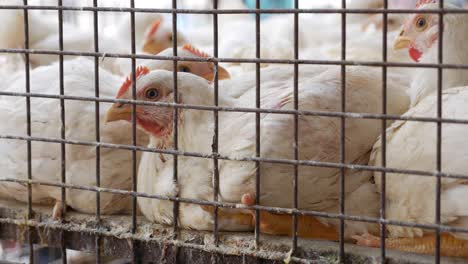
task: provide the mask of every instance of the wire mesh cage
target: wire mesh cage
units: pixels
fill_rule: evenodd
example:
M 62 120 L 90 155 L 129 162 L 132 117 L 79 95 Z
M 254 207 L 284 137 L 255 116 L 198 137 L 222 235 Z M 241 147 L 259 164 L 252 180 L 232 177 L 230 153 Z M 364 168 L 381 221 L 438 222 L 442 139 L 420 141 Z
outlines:
M 0 238 L 27 244 L 27 263 L 50 263 L 34 252 L 43 244 L 58 247 L 58 262 L 74 262 L 70 249 L 86 252 L 85 257 L 96 263 L 118 261 L 137 263 L 269 263 L 284 262 L 311 263 L 364 263 L 392 261 L 404 263 L 463 263 L 468 255 L 465 196 L 467 153 L 464 136 L 467 123 L 465 82 L 468 65 L 464 57 L 467 12 L 462 1 L 332 1 L 322 6 L 310 1 L 247 1 L 251 8 L 236 1 L 171 1 L 153 4 L 145 1 L 23 1 L 0 2 L 5 27 L 0 30 L 1 75 L 6 87 L 0 90 L 0 106 L 4 114 L 0 131 L 0 163 L 4 172 L 0 177 Z M 271 5 L 286 2 L 284 7 Z

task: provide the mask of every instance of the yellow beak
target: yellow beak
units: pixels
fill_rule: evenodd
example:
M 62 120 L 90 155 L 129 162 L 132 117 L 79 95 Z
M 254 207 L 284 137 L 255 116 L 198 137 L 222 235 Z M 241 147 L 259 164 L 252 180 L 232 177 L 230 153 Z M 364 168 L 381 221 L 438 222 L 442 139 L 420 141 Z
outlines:
M 228 71 L 224 68 L 220 66 L 218 66 L 218 79 L 220 80 L 229 79 L 230 77 L 230 75 Z M 211 82 L 212 81 L 214 81 L 214 66 L 211 70 L 201 76 L 202 77 L 207 80 Z
M 411 40 L 410 38 L 402 36 L 400 36 L 396 38 L 393 44 L 393 48 L 394 50 L 398 50 L 402 49 L 407 48 L 410 46 Z
M 218 78 L 219 80 L 230 79 L 230 75 L 228 71 L 224 68 L 220 66 L 218 66 Z
M 108 123 L 116 121 L 123 120 L 130 121 L 132 118 L 132 105 L 130 104 L 114 103 L 108 110 L 105 117 L 105 123 Z

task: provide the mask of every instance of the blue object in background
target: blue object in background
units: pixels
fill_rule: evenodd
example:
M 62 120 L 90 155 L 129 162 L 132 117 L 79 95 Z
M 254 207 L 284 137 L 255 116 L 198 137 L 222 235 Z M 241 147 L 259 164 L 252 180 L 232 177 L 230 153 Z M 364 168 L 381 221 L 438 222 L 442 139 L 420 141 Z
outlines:
M 284 9 L 293 8 L 294 6 L 294 0 L 260 0 L 260 8 L 263 9 Z M 244 0 L 244 2 L 248 8 L 255 9 L 256 7 L 256 0 Z M 263 18 L 268 16 L 271 14 L 262 14 L 261 17 Z

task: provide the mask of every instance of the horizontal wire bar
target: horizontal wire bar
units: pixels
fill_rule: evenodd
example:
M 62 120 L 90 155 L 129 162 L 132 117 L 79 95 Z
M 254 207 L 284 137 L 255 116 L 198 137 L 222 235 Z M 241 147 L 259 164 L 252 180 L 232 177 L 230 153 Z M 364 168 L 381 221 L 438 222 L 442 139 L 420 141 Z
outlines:
M 246 206 L 230 203 L 204 201 L 175 197 L 168 197 L 157 195 L 150 195 L 138 192 L 95 187 L 78 186 L 70 184 L 4 178 L 0 178 L 0 181 L 6 181 L 30 184 L 38 184 L 99 192 L 108 192 L 157 199 L 231 208 L 255 209 L 281 213 L 305 215 L 385 224 L 430 229 L 449 232 L 468 232 L 468 229 L 434 224 L 420 224 L 376 218 L 291 209 L 261 206 Z M 288 14 L 306 13 L 369 14 L 414 13 L 461 14 L 468 13 L 468 10 L 456 9 L 413 10 L 401 9 L 386 10 L 380 9 L 263 9 L 239 10 L 235 9 L 225 10 L 160 9 L 85 7 L 49 6 L 0 6 L 0 9 L 49 10 L 126 12 L 189 13 L 198 14 L 254 14 L 265 13 Z M 0 53 L 11 53 L 40 54 L 103 57 L 136 58 L 181 61 L 200 61 L 223 62 L 300 64 L 377 66 L 394 67 L 409 67 L 447 69 L 468 69 L 468 65 L 442 64 L 426 64 L 359 61 L 297 60 L 251 59 L 216 58 L 200 59 L 168 56 L 142 55 L 131 55 L 127 54 L 87 52 L 36 50 L 18 49 L 0 49 Z M 159 150 L 136 146 L 130 146 L 97 142 L 92 142 L 24 136 L 0 135 L 0 138 L 68 144 L 74 144 L 154 152 L 166 154 L 244 161 L 257 161 L 301 165 L 376 171 L 464 179 L 468 178 L 468 176 L 438 172 L 431 172 L 394 169 L 386 167 L 378 167 L 340 163 L 313 161 L 275 159 L 257 158 L 259 157 L 233 159 L 215 154 L 205 154 L 167 150 Z M 367 114 L 339 112 L 304 111 L 245 108 L 186 105 L 171 103 L 151 103 L 132 100 L 111 99 L 87 97 L 1 92 L 0 95 L 77 100 L 100 102 L 116 102 L 167 107 L 234 112 L 291 114 L 319 116 L 356 118 L 400 120 L 445 123 L 468 124 L 467 120 L 420 117 L 407 117 L 378 114 Z M 180 241 L 171 240 L 164 242 L 190 247 L 200 248 L 206 251 L 206 245 L 198 245 Z M 49 224 L 28 220 L 28 226 L 49 226 Z M 226 253 L 222 248 L 213 247 L 213 251 L 220 253 Z M 105 233 L 105 231 L 88 228 L 91 233 Z M 57 223 L 56 227 L 64 230 L 71 228 Z M 304 262 L 302 258 L 292 257 L 294 261 Z M 256 251 L 247 253 L 249 255 L 260 254 Z M 0 222 L 9 222 L 10 219 L 0 219 Z M 128 233 L 134 239 L 139 239 L 135 235 Z M 9 223 L 19 224 L 13 221 Z
M 438 177 L 456 179 L 468 179 L 468 175 L 447 173 L 434 171 L 409 170 L 386 167 L 355 164 L 329 162 L 310 160 L 298 160 L 280 159 L 256 157 L 249 157 L 233 158 L 217 154 L 205 154 L 201 153 L 166 149 L 158 149 L 139 146 L 116 144 L 91 141 L 69 140 L 71 139 L 64 140 L 56 138 L 31 137 L 27 136 L 4 135 L 0 135 L 0 139 L 6 139 L 32 141 L 55 143 L 64 143 L 73 145 L 98 146 L 103 148 L 120 149 L 133 150 L 171 155 L 204 158 L 211 159 L 215 158 L 224 160 L 237 161 L 256 161 L 268 163 L 307 166 L 318 167 L 357 170 L 403 174 L 407 174 L 431 177 Z
M 111 98 L 87 96 L 78 96 L 51 94 L 0 91 L 0 96 L 6 96 L 25 97 L 38 98 L 59 99 L 109 103 L 119 103 L 141 105 L 149 105 L 161 107 L 166 107 L 207 111 L 239 112 L 248 113 L 282 114 L 309 116 L 332 117 L 341 117 L 359 119 L 374 119 L 379 120 L 384 119 L 397 121 L 432 122 L 436 123 L 441 122 L 449 124 L 468 124 L 468 119 L 456 119 L 431 117 L 409 116 L 403 116 L 387 114 L 358 113 L 352 112 L 314 111 L 297 110 L 271 109 L 257 108 L 237 107 L 215 106 L 206 106 L 189 104 L 185 104 L 165 102 L 158 102 L 135 100 Z
M 137 54 L 113 53 L 73 51 L 45 50 L 34 49 L 10 48 L 1 48 L 0 53 L 30 54 L 49 55 L 83 56 L 90 57 L 112 58 L 146 59 L 178 61 L 212 62 L 225 63 L 260 63 L 283 64 L 328 65 L 343 66 L 343 65 L 347 66 L 392 67 L 414 68 L 457 69 L 468 69 L 468 64 L 446 64 L 428 63 L 394 62 L 388 62 L 345 60 L 315 60 L 301 59 L 297 60 L 291 59 L 274 59 L 252 58 L 244 58 L 240 59 L 236 58 L 216 58 L 212 57 L 206 58 L 175 56 L 168 56 Z
M 464 14 L 468 13 L 468 10 L 464 9 L 447 8 L 429 9 L 381 9 L 377 8 L 361 9 L 323 8 L 291 9 L 223 9 L 189 9 L 153 8 L 141 8 L 119 7 L 102 7 L 80 6 L 67 6 L 31 5 L 27 6 L 19 5 L 0 5 L 0 9 L 40 10 L 55 10 L 78 11 L 83 11 L 118 12 L 130 12 L 153 13 L 166 13 L 170 14 L 174 13 L 179 14 L 297 14 L 308 14 L 306 13 L 315 14 L 389 14 L 415 14 L 419 13 L 432 14 L 437 14 L 441 13 L 446 14 Z
M 468 233 L 468 228 L 457 227 L 433 224 L 424 224 L 412 222 L 385 219 L 366 216 L 359 216 L 347 214 L 333 213 L 300 209 L 277 207 L 258 205 L 247 206 L 242 204 L 227 202 L 212 201 L 177 197 L 158 195 L 152 195 L 145 193 L 116 189 L 92 186 L 83 186 L 66 183 L 65 184 L 46 181 L 19 179 L 1 177 L 0 182 L 13 182 L 23 184 L 28 184 L 26 183 L 48 186 L 96 192 L 101 192 L 125 195 L 167 201 L 193 204 L 205 206 L 216 206 L 231 209 L 240 209 L 253 210 L 257 209 L 263 211 L 281 214 L 286 214 L 290 215 L 295 214 L 306 216 L 322 217 L 332 219 L 341 219 L 345 220 L 371 223 L 392 225 L 417 228 L 436 230 L 438 229 L 444 232 L 457 232 Z

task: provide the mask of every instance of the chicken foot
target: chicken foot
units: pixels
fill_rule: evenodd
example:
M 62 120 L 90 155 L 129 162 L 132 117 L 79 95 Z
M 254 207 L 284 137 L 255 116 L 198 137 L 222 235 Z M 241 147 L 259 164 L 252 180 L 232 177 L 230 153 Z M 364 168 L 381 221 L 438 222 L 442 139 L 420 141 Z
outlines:
M 56 200 L 52 211 L 52 216 L 53 220 L 58 220 L 62 219 L 64 210 L 65 209 L 67 208 L 63 208 L 63 204 L 61 200 Z
M 422 237 L 408 238 L 387 238 L 385 241 L 385 245 L 386 249 L 394 249 L 409 252 L 423 254 L 434 254 L 436 249 L 435 242 L 435 234 L 427 234 Z M 461 257 L 468 258 L 468 240 L 459 239 L 450 234 L 445 233 L 440 235 L 440 252 L 442 256 L 457 257 Z M 381 238 L 368 234 L 364 234 L 359 236 L 353 236 L 358 245 L 372 247 L 380 247 Z
M 227 226 L 248 226 L 246 227 L 252 226 L 252 215 L 244 212 L 229 210 L 225 210 L 222 208 L 218 208 L 218 222 L 220 226 L 226 225 Z M 203 204 L 202 209 L 213 214 L 214 214 L 214 207 L 212 206 L 208 206 L 204 205 Z
M 325 225 L 312 216 L 303 216 L 299 215 L 297 221 L 297 236 L 306 238 L 330 240 L 338 240 L 338 233 L 333 227 Z M 292 215 L 276 214 L 264 211 L 260 211 L 260 232 L 263 233 L 273 235 L 284 235 L 293 236 L 293 219 Z M 244 205 L 251 206 L 255 204 L 255 196 L 251 194 L 244 194 L 242 197 L 242 202 Z M 253 226 L 255 223 L 255 211 L 252 211 L 253 219 Z

